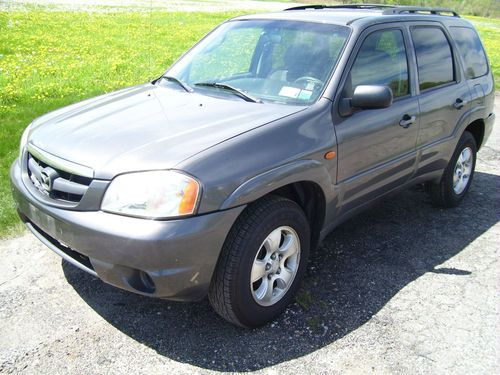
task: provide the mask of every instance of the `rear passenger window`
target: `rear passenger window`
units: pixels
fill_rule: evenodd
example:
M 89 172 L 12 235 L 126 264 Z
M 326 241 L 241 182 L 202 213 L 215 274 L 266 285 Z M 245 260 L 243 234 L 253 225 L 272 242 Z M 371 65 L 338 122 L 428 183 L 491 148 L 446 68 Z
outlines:
M 452 27 L 450 30 L 453 38 L 457 44 L 459 52 L 464 62 L 465 66 L 466 79 L 475 78 L 485 75 L 488 71 L 488 66 L 485 53 L 476 31 L 470 28 L 462 27 Z
M 413 42 L 415 49 L 417 61 L 420 91 L 455 81 L 454 74 L 454 66 L 451 48 L 449 43 L 442 29 L 435 27 L 415 27 L 411 31 Z
M 384 85 L 388 86 L 392 89 L 394 97 L 400 97 L 409 94 L 408 67 L 404 42 L 401 30 L 384 30 L 371 33 L 364 41 L 353 65 L 345 87 L 345 97 L 351 97 L 357 85 Z

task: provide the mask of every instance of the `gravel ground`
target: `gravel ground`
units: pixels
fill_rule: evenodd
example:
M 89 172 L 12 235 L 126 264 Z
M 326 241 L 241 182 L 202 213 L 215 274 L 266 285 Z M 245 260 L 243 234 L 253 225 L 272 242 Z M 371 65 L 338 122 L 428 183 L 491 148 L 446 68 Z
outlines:
M 57 10 L 112 11 L 121 11 L 140 10 L 149 11 L 153 10 L 176 11 L 202 11 L 215 12 L 237 10 L 280 10 L 297 5 L 289 2 L 285 3 L 277 1 L 266 1 L 244 0 L 231 1 L 229 0 L 0 0 L 0 10 L 24 9 L 33 6 L 41 6 L 45 8 Z
M 186 304 L 150 299 L 115 289 L 67 264 L 29 235 L 0 242 L 0 373 L 102 374 L 149 373 L 202 373 L 225 371 L 235 372 L 343 374 L 348 373 L 409 373 L 500 374 L 499 288 L 500 264 L 498 253 L 500 238 L 500 124 L 498 120 L 490 142 L 480 151 L 474 182 L 468 196 L 459 208 L 446 210 L 433 207 L 423 190 L 417 187 L 386 200 L 335 230 L 312 256 L 304 286 L 295 303 L 274 323 L 258 330 L 242 330 L 228 324 L 212 312 L 207 301 Z M 495 102 L 500 109 L 500 95 Z

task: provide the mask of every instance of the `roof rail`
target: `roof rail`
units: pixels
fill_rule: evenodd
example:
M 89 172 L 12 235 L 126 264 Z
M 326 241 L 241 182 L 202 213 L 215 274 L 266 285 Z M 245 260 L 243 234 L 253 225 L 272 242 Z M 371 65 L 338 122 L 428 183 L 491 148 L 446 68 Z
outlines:
M 447 8 L 432 8 L 426 7 L 404 6 L 397 6 L 390 9 L 384 10 L 382 14 L 402 14 L 406 13 L 415 14 L 420 14 L 425 13 L 423 14 L 442 15 L 447 15 L 445 13 L 450 14 L 455 17 L 460 17 L 460 15 L 456 12 L 451 9 Z
M 306 5 L 293 7 L 285 9 L 285 11 L 315 9 L 313 10 L 330 9 L 383 9 L 383 14 L 387 15 L 396 14 L 421 14 L 444 15 L 450 14 L 455 17 L 460 17 L 458 13 L 448 8 L 435 8 L 412 6 L 404 6 L 385 4 L 366 4 L 361 4 L 328 5 Z
M 395 7 L 394 5 L 382 4 L 367 4 L 361 3 L 363 4 L 355 4 L 333 5 L 307 5 L 297 6 L 285 9 L 285 11 L 296 10 L 319 9 L 368 9 L 387 8 L 391 8 Z

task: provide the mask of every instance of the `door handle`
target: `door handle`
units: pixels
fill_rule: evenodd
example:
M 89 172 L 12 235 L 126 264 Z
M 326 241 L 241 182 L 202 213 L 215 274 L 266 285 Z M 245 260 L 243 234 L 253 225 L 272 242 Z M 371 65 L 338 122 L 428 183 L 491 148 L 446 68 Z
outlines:
M 454 108 L 458 110 L 462 109 L 467 103 L 467 101 L 460 98 L 457 98 L 454 104 L 453 105 Z
M 399 123 L 399 125 L 406 129 L 407 128 L 413 124 L 416 120 L 416 116 L 411 116 L 407 114 L 405 114 L 402 119 Z

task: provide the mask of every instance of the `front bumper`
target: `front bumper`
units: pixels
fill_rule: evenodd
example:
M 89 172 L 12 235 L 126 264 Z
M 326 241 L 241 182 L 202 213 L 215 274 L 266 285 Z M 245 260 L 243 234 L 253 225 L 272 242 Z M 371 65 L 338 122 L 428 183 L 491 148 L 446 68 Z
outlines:
M 23 184 L 21 168 L 17 159 L 11 168 L 12 193 L 19 215 L 36 237 L 55 252 L 71 263 L 108 283 L 123 289 L 149 296 L 185 301 L 201 299 L 205 296 L 224 241 L 233 223 L 244 208 L 243 206 L 228 210 L 178 220 L 160 221 L 140 219 L 106 213 L 101 211 L 75 211 L 47 206 L 38 201 Z

